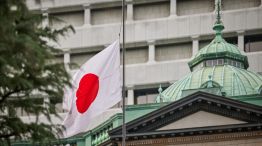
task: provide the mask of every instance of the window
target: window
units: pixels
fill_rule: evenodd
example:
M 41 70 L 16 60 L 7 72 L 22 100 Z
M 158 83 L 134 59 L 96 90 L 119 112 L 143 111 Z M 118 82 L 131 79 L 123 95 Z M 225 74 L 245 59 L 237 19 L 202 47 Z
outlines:
M 218 65 L 218 61 L 217 60 L 213 60 L 212 63 L 213 63 L 212 66 L 214 66 Z
M 134 20 L 144 20 L 157 18 L 168 17 L 170 14 L 170 2 L 156 2 L 158 3 L 153 3 L 139 4 L 135 4 L 134 7 Z
M 156 88 L 153 88 L 149 89 L 143 89 L 135 90 L 134 92 L 135 100 L 135 104 L 140 104 L 155 103 L 156 98 L 158 94 L 158 89 Z
M 224 64 L 224 60 L 222 59 L 218 59 L 218 65 L 223 65 Z
M 241 67 L 241 63 L 240 62 L 236 62 L 236 67 L 240 67 L 239 68 Z
M 185 15 L 199 14 L 204 13 L 209 13 L 214 11 L 214 1 L 212 0 L 177 0 L 177 12 L 178 16 Z
M 207 68 L 208 67 L 212 66 L 212 60 L 207 60 L 206 63 Z
M 126 62 L 124 63 L 129 64 L 135 64 L 144 63 L 148 61 L 148 48 L 147 46 L 145 47 L 130 48 L 126 49 L 126 59 L 125 57 L 126 61 L 125 59 Z M 122 55 L 119 57 L 121 57 L 121 65 L 122 63 Z M 122 54 L 122 52 L 120 53 Z
M 122 15 L 121 10 L 122 10 L 121 7 L 114 7 L 110 8 L 105 8 L 95 9 L 91 9 L 91 24 L 94 25 L 105 24 L 116 23 L 120 23 L 121 21 L 122 16 L 120 15 Z
M 232 60 L 228 59 L 227 62 L 228 65 L 232 65 Z
M 97 53 L 99 52 L 89 52 L 87 53 L 83 53 L 71 54 L 70 59 L 72 64 L 71 68 L 73 69 L 77 69 L 92 57 Z
M 244 68 L 244 64 L 240 62 L 234 60 L 228 59 L 226 60 L 228 65 L 234 66 L 240 68 Z
M 225 10 L 229 10 L 240 9 L 247 8 L 256 7 L 260 6 L 261 2 L 261 0 L 222 0 L 222 9 Z
M 142 104 L 155 103 L 156 98 L 158 94 L 146 94 L 144 95 L 138 96 L 136 99 L 136 103 L 134 104 Z
M 245 52 L 253 52 L 262 51 L 262 36 L 261 34 L 259 35 L 245 36 Z
M 155 88 L 139 89 L 134 90 L 135 104 L 140 104 L 155 103 L 156 101 L 156 97 L 157 97 L 159 93 L 158 92 L 158 88 L 160 87 L 155 87 Z M 170 85 L 168 84 L 164 84 L 166 85 L 162 86 L 163 91 Z
M 75 27 L 82 26 L 84 23 L 84 11 L 76 11 L 74 12 L 70 12 L 56 13 L 50 14 L 50 17 L 48 17 L 52 19 L 49 20 L 50 24 L 50 26 L 54 27 L 55 28 L 61 28 L 67 25 L 71 25 Z M 57 18 L 62 21 L 61 22 L 59 21 L 55 21 L 57 20 L 53 19 L 52 18 L 53 17 Z
M 190 42 L 186 43 L 182 43 L 174 44 L 162 45 L 156 46 L 156 60 L 159 61 L 176 60 L 182 59 L 189 58 L 192 56 L 192 43 Z
M 231 44 L 238 45 L 238 41 L 237 37 L 224 37 L 227 42 Z
M 237 62 L 235 61 L 231 61 L 234 63 L 232 65 L 236 67 Z
M 224 59 L 216 59 L 214 60 L 209 60 L 205 61 L 205 66 L 207 67 L 221 65 L 227 64 L 230 65 L 241 68 L 245 68 L 244 67 L 243 63 L 239 62 L 234 60 L 228 59 L 224 61 Z M 198 68 L 198 65 L 195 67 Z

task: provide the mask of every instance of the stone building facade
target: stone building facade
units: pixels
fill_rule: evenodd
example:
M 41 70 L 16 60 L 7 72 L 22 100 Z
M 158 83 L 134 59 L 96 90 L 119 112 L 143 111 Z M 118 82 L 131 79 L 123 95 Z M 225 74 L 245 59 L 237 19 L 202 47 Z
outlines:
M 126 12 L 126 57 L 127 107 L 126 111 L 127 125 L 127 145 L 152 145 L 156 146 L 173 145 L 188 145 L 192 146 L 205 145 L 260 145 L 262 141 L 261 122 L 262 89 L 261 85 L 262 61 L 262 0 L 222 0 L 222 12 L 221 16 L 225 27 L 222 38 L 216 39 L 212 26 L 217 19 L 215 12 L 215 0 L 127 0 Z M 27 0 L 28 5 L 31 10 L 49 17 L 55 16 L 65 21 L 65 23 L 52 22 L 47 19 L 43 24 L 58 28 L 67 24 L 72 24 L 76 30 L 76 34 L 69 34 L 67 38 L 61 38 L 60 47 L 64 53 L 57 55 L 57 61 L 64 63 L 73 74 L 79 66 L 116 39 L 121 28 L 121 1 L 117 0 Z M 66 144 L 82 146 L 113 145 L 121 145 L 120 127 L 122 119 L 121 109 L 116 107 L 107 111 L 107 112 L 93 121 L 86 132 L 61 141 L 62 144 Z M 233 81 L 227 84 L 223 84 L 219 80 L 225 76 Z M 215 49 L 215 54 L 220 54 L 219 58 L 208 58 Z M 63 118 L 65 114 L 59 103 L 57 107 Z M 200 49 L 211 44 L 217 47 L 208 47 L 203 53 Z M 250 84 L 252 91 L 243 92 Z M 215 43 L 225 43 L 227 47 L 221 47 Z M 225 54 L 217 52 L 220 48 L 224 49 Z M 55 123 L 61 123 L 60 119 L 54 119 Z M 68 63 L 75 63 L 75 66 L 68 66 Z M 160 84 L 165 90 L 158 90 Z M 223 63 L 219 63 L 219 59 L 224 59 Z M 25 122 L 29 120 L 21 115 Z M 189 75 L 196 77 L 194 81 Z M 247 83 L 240 82 L 243 78 Z M 204 66 L 196 66 L 202 63 Z M 228 86 L 223 89 L 224 85 Z
M 190 72 L 187 63 L 198 51 L 202 47 L 209 43 L 213 36 L 212 26 L 214 22 L 215 0 L 127 0 L 126 15 L 126 43 L 127 49 L 126 54 L 127 72 L 126 79 L 128 90 L 127 105 L 150 103 L 154 103 L 157 92 L 160 83 L 164 88 L 178 80 L 186 74 Z M 57 61 L 68 63 L 75 63 L 79 66 L 106 46 L 118 38 L 121 23 L 121 0 L 115 0 L 27 0 L 28 5 L 31 10 L 50 16 L 55 16 L 65 21 L 66 23 L 46 22 L 45 26 L 49 24 L 55 27 L 60 27 L 66 24 L 72 24 L 76 30 L 76 34 L 69 34 L 67 38 L 61 40 L 60 48 L 64 50 L 64 54 L 57 55 Z M 261 0 L 222 0 L 222 17 L 225 25 L 224 36 L 227 41 L 237 45 L 241 51 L 247 54 L 250 66 L 249 69 L 255 72 L 262 73 L 262 65 L 258 62 L 262 62 L 262 52 L 261 48 L 262 40 L 262 13 Z M 79 67 L 73 65 L 70 70 L 73 72 Z M 62 112 L 61 106 L 58 106 Z

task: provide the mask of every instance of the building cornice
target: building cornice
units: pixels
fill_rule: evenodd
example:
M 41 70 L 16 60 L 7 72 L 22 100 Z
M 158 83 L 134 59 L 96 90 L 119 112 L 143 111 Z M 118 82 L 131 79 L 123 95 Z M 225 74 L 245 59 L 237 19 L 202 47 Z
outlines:
M 142 145 L 148 145 L 159 144 L 163 145 L 183 144 L 196 143 L 211 142 L 228 141 L 237 140 L 248 139 L 261 138 L 262 136 L 262 131 L 252 131 L 250 132 L 242 132 L 232 133 L 214 134 L 199 135 L 191 136 L 185 136 L 166 138 L 161 137 L 159 138 L 144 139 L 140 139 L 129 141 L 127 141 L 126 144 L 127 146 Z M 120 141 L 119 143 L 118 141 L 119 145 L 121 145 Z
M 132 133 L 141 133 L 146 132 L 153 131 L 161 127 L 169 124 L 182 118 L 194 113 L 198 111 L 205 111 L 218 114 L 227 117 L 229 117 L 250 123 L 261 123 L 262 121 L 261 117 L 262 113 L 262 107 L 251 104 L 246 103 L 224 97 L 211 94 L 203 92 L 197 92 L 167 105 L 163 107 L 144 116 L 127 123 L 127 133 L 131 134 Z M 118 135 L 121 131 L 121 126 L 109 132 L 111 136 Z

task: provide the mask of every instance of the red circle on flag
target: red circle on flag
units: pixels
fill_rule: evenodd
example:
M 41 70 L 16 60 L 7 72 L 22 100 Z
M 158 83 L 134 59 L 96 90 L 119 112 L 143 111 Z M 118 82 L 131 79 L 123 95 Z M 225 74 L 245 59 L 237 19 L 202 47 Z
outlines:
M 91 105 L 95 99 L 98 93 L 99 87 L 99 79 L 97 75 L 91 73 L 87 73 L 89 74 L 84 75 L 81 79 L 79 83 L 79 86 L 76 93 L 76 98 L 77 96 L 76 103 L 77 109 L 79 113 L 82 113 L 86 112 Z

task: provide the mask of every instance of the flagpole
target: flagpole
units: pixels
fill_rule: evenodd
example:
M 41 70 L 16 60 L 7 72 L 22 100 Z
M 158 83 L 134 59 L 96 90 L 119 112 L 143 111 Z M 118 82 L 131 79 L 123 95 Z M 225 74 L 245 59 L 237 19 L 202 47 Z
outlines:
M 123 61 L 122 59 L 123 67 L 123 78 L 122 82 L 123 80 L 122 91 L 122 104 L 123 116 L 122 133 L 122 146 L 124 146 L 127 144 L 125 143 L 126 137 L 126 132 L 125 115 L 125 99 L 126 95 L 125 88 L 125 0 L 122 0 L 122 23 L 123 27 L 122 25 L 123 30 L 122 33 L 123 31 L 122 38 L 123 36 L 122 41 L 123 41 L 122 44 L 122 57 Z

